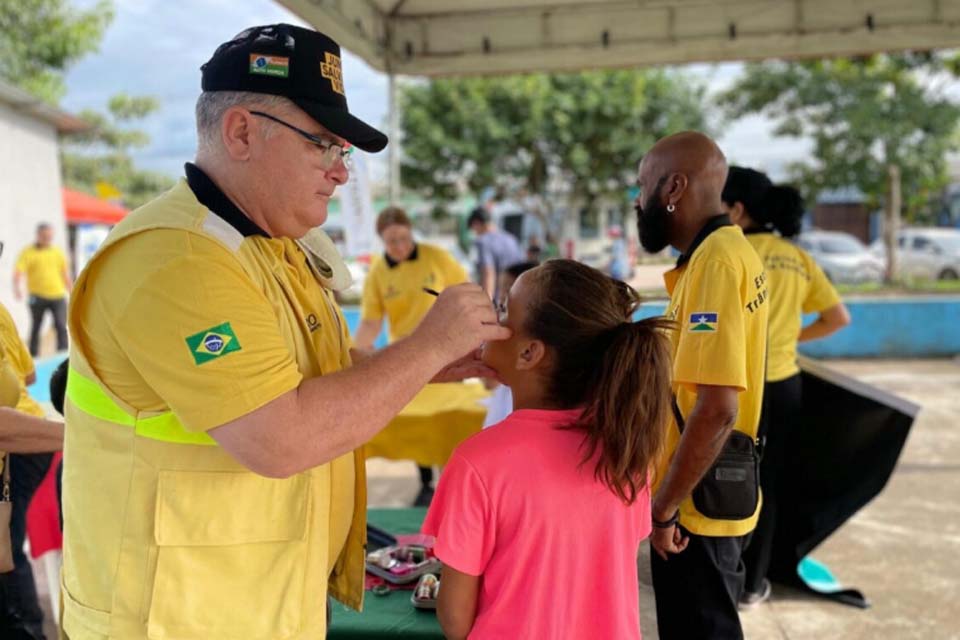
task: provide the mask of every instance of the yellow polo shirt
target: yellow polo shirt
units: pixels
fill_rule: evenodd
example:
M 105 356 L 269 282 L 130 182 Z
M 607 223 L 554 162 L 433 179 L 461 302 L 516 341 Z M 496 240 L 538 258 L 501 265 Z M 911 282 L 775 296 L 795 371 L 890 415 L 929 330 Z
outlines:
M 822 270 L 808 253 L 791 242 L 772 233 L 764 232 L 759 233 L 747 232 L 746 237 L 764 263 L 772 291 L 769 325 L 769 342 L 767 380 L 771 382 L 781 381 L 798 374 L 800 370 L 797 364 L 797 344 L 802 325 L 802 314 L 822 312 L 841 303 L 839 295 Z
M 35 370 L 34 362 L 26 347 L 20 338 L 13 320 L 6 308 L 0 303 L 0 346 L 6 359 L 18 379 L 18 390 L 19 398 L 15 407 L 20 412 L 39 417 L 45 417 L 45 411 L 28 393 L 25 381 Z
M 428 312 L 435 298 L 423 291 L 424 287 L 433 289 L 439 292 L 448 287 L 468 281 L 466 272 L 451 254 L 438 247 L 422 243 L 417 245 L 413 257 L 400 263 L 394 263 L 385 256 L 378 256 L 372 265 L 365 281 L 362 300 L 362 319 L 380 321 L 386 316 L 388 322 L 389 341 L 393 342 L 410 334 Z
M 670 334 L 674 358 L 673 387 L 682 416 L 689 416 L 696 403 L 698 385 L 730 386 L 739 390 L 736 429 L 756 438 L 762 406 L 768 313 L 768 290 L 763 264 L 738 227 L 730 224 L 725 215 L 711 220 L 694 242 L 677 267 L 665 274 L 665 283 L 671 298 L 666 315 L 677 324 Z M 760 506 L 752 517 L 741 520 L 714 520 L 700 514 L 689 497 L 681 505 L 680 523 L 694 534 L 705 536 L 743 536 L 755 528 Z M 680 439 L 678 427 L 672 419 L 668 431 L 666 452 L 658 466 L 657 483 L 664 477 Z
M 30 295 L 50 299 L 59 299 L 65 297 L 67 293 L 64 276 L 67 266 L 66 256 L 58 247 L 51 246 L 42 249 L 34 245 L 23 250 L 19 256 L 15 268 L 17 272 L 25 274 L 27 282 L 27 288 Z

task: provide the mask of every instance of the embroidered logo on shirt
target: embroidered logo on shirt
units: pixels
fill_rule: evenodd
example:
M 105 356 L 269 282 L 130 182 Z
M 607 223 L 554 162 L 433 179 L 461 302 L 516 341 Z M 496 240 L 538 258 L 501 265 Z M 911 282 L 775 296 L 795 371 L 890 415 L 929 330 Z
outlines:
M 692 332 L 716 332 L 718 323 L 718 312 L 699 312 L 690 315 L 689 330 Z
M 223 356 L 229 353 L 241 350 L 241 346 L 229 322 L 227 322 L 195 334 L 186 338 L 186 342 L 196 364 L 200 365 Z
M 306 320 L 308 325 L 309 330 L 311 333 L 317 330 L 321 326 L 319 320 L 315 314 L 312 313 L 307 316 Z

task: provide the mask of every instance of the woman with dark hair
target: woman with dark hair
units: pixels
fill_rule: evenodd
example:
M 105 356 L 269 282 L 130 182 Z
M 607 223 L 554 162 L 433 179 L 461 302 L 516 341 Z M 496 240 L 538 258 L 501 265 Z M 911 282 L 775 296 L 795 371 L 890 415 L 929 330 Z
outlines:
M 850 323 L 849 313 L 824 273 L 811 256 L 789 240 L 800 232 L 805 203 L 797 190 L 789 186 L 775 186 L 765 174 L 751 169 L 734 166 L 730 170 L 722 195 L 723 204 L 732 221 L 742 227 L 747 238 L 764 262 L 771 291 L 765 397 L 766 414 L 759 433 L 766 441 L 760 472 L 763 504 L 759 520 L 743 559 L 746 566 L 745 590 L 741 598 L 741 609 L 753 607 L 770 598 L 771 586 L 765 575 L 769 566 L 777 516 L 778 490 L 777 472 L 782 468 L 791 431 L 796 428 L 802 402 L 801 373 L 796 361 L 798 343 L 826 337 Z M 802 328 L 802 316 L 806 313 L 819 313 L 817 320 Z
M 511 339 L 483 346 L 483 359 L 513 391 L 514 411 L 507 419 L 461 443 L 446 467 L 422 531 L 437 538 L 436 552 L 443 565 L 437 615 L 447 638 L 640 638 L 636 557 L 641 543 L 651 532 L 650 483 L 655 463 L 663 447 L 671 402 L 671 351 L 663 319 L 632 320 L 640 299 L 633 288 L 572 260 L 555 260 L 522 274 L 511 288 L 499 322 L 513 331 Z

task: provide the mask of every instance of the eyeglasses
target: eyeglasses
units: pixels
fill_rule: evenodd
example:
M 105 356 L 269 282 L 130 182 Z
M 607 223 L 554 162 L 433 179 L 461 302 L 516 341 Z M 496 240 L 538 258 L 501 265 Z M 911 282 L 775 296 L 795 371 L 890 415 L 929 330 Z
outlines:
M 339 159 L 347 170 L 352 169 L 352 159 L 353 147 L 338 144 L 309 133 L 281 119 L 266 113 L 258 111 L 250 111 L 253 115 L 268 119 L 292 130 L 311 143 L 321 149 L 321 168 L 325 171 L 333 168 Z

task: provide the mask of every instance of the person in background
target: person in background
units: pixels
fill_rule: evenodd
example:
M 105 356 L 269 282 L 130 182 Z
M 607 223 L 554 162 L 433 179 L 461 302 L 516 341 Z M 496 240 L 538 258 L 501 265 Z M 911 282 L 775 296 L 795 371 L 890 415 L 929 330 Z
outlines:
M 63 448 L 63 426 L 44 420 L 45 412 L 29 394 L 26 387 L 37 380 L 33 360 L 19 337 L 13 320 L 6 308 L 0 305 L 0 349 L 3 355 L 3 362 L 13 371 L 17 384 L 15 402 L 6 408 L 0 409 L 0 450 L 11 454 L 6 458 L 10 464 L 12 512 L 10 527 L 15 570 L 0 575 L 0 637 L 15 639 L 43 639 L 43 614 L 39 605 L 34 577 L 30 563 L 23 550 L 26 534 L 26 513 L 31 500 L 50 466 L 51 456 L 48 452 Z
M 498 281 L 501 274 L 507 267 L 527 260 L 517 240 L 514 236 L 497 228 L 493 223 L 489 212 L 482 207 L 478 207 L 471 212 L 467 221 L 469 229 L 474 233 L 477 256 L 477 281 L 494 301 L 499 299 Z
M 644 249 L 655 254 L 670 245 L 682 252 L 675 268 L 663 275 L 670 298 L 666 315 L 677 324 L 670 333 L 673 357 L 673 386 L 676 418 L 669 427 L 666 451 L 658 466 L 652 506 L 653 526 L 651 564 L 657 607 L 658 630 L 662 640 L 714 638 L 734 640 L 743 636 L 737 606 L 743 587 L 742 551 L 759 515 L 760 497 L 756 479 L 746 473 L 726 476 L 723 492 L 711 491 L 712 500 L 695 500 L 694 493 L 735 431 L 744 435 L 736 440 L 754 441 L 758 432 L 763 396 L 769 290 L 765 281 L 763 264 L 741 231 L 722 211 L 721 195 L 728 170 L 725 157 L 714 141 L 699 132 L 683 132 L 660 140 L 647 152 L 639 166 L 637 208 L 639 238 Z
M 751 169 L 732 166 L 722 194 L 723 205 L 732 222 L 743 228 L 747 239 L 764 262 L 771 289 L 765 401 L 766 414 L 761 423 L 760 437 L 766 439 L 760 469 L 763 503 L 759 521 L 744 555 L 746 581 L 740 609 L 749 609 L 767 600 L 772 592 L 767 578 L 774 538 L 779 500 L 778 474 L 783 467 L 791 434 L 797 429 L 802 407 L 802 382 L 797 360 L 797 343 L 825 337 L 848 325 L 851 317 L 837 292 L 813 258 L 790 240 L 800 233 L 804 204 L 799 192 L 788 186 L 774 186 L 765 174 Z M 802 328 L 802 314 L 818 313 L 817 320 Z
M 630 272 L 629 257 L 622 227 L 619 225 L 612 225 L 608 232 L 611 242 L 611 257 L 609 267 L 609 273 L 614 279 L 625 281 L 630 278 Z
M 384 254 L 373 262 L 364 284 L 362 303 L 362 317 L 354 341 L 355 349 L 371 353 L 386 317 L 388 324 L 389 343 L 408 336 L 426 315 L 436 298 L 424 292 L 425 288 L 440 292 L 448 287 L 469 281 L 465 271 L 452 255 L 439 247 L 414 241 L 411 222 L 405 211 L 398 207 L 387 207 L 378 216 L 376 228 L 385 248 Z M 428 506 L 433 495 L 433 468 L 426 466 L 418 466 L 421 486 L 413 506 Z
M 489 402 L 487 414 L 483 426 L 484 430 L 504 420 L 513 410 L 513 397 L 509 386 L 494 380 L 488 387 L 494 390 Z M 498 310 L 502 312 L 507 308 L 507 294 L 521 274 L 537 267 L 537 262 L 531 262 L 518 263 L 507 268 L 501 275 L 499 285 L 501 296 L 497 303 Z
M 436 554 L 443 564 L 437 614 L 446 638 L 604 638 L 627 640 L 640 638 L 637 556 L 641 542 L 651 533 L 649 479 L 665 438 L 665 428 L 670 410 L 670 348 L 663 319 L 631 320 L 640 300 L 634 289 L 573 260 L 554 260 L 521 275 L 510 290 L 500 321 L 513 332 L 510 340 L 485 345 L 481 357 L 513 391 L 515 411 L 503 422 L 468 439 L 458 447 L 445 470 L 421 531 L 436 537 Z
M 66 323 L 66 297 L 72 286 L 66 257 L 60 249 L 52 244 L 53 238 L 53 229 L 48 223 L 42 223 L 37 227 L 35 244 L 24 249 L 17 260 L 14 273 L 14 293 L 17 300 L 23 300 L 22 279 L 26 279 L 32 323 L 31 327 L 29 349 L 32 356 L 38 355 L 40 332 L 44 317 L 48 311 L 52 314 L 57 336 L 57 351 L 65 351 L 68 346 Z
M 542 263 L 543 253 L 542 246 L 538 237 L 532 236 L 527 247 L 527 261 L 536 264 Z

